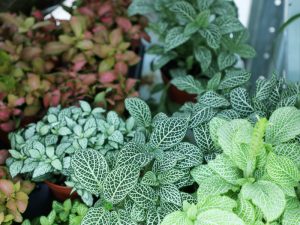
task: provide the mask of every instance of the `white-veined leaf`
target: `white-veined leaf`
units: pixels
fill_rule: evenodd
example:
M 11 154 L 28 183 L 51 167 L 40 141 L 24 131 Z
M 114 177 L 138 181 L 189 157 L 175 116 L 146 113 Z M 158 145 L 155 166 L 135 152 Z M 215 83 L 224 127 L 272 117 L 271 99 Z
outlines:
M 207 28 L 199 31 L 202 37 L 204 37 L 209 47 L 215 49 L 219 48 L 221 40 L 221 35 L 220 30 L 216 25 L 212 24 L 210 24 Z
M 88 225 L 111 225 L 111 217 L 109 211 L 106 211 L 105 209 L 98 207 L 91 207 L 81 222 L 81 224 Z
M 177 187 L 173 184 L 166 184 L 168 185 L 164 185 L 160 186 L 159 191 L 160 197 L 162 201 L 175 204 L 176 205 L 181 206 L 182 202 L 180 192 Z
M 200 81 L 196 80 L 193 76 L 189 75 L 185 75 L 187 76 L 180 76 L 176 78 L 172 79 L 171 83 L 177 87 L 178 89 L 186 92 L 190 94 L 201 94 L 204 90 Z
M 212 55 L 210 50 L 207 48 L 203 46 L 199 46 L 194 49 L 194 53 L 196 60 L 200 63 L 202 71 L 206 71 L 209 67 L 211 63 L 212 59 Z
M 246 225 L 241 218 L 240 218 L 235 214 L 232 212 L 230 212 L 218 209 L 211 209 L 200 213 L 197 217 L 196 225 L 213 225 L 215 224 L 220 225 Z
M 251 114 L 254 110 L 253 106 L 251 104 L 248 94 L 247 90 L 243 88 L 237 88 L 233 90 L 232 90 L 230 94 L 230 101 L 233 109 L 237 112 L 242 116 L 245 117 Z
M 138 125 L 146 127 L 150 126 L 151 122 L 151 112 L 148 105 L 142 100 L 138 98 L 127 98 L 125 101 L 125 106 L 126 108 L 134 119 L 135 119 L 138 124 Z
M 142 184 L 137 184 L 131 192 L 129 193 L 129 197 L 139 206 L 145 209 L 148 209 L 156 204 L 157 196 L 154 190 L 150 187 L 146 185 Z
M 225 107 L 230 105 L 230 103 L 222 96 L 213 91 L 208 91 L 206 92 L 198 98 L 198 102 L 212 108 Z
M 167 52 L 183 44 L 189 40 L 190 38 L 190 36 L 186 36 L 184 33 L 184 29 L 181 27 L 175 27 L 168 31 L 168 32 L 165 39 L 165 52 Z
M 246 83 L 250 78 L 251 74 L 248 72 L 244 70 L 227 70 L 224 78 L 221 82 L 219 86 L 219 88 L 220 90 L 233 88 L 236 87 L 240 86 Z
M 229 15 L 225 15 L 223 16 L 217 17 L 215 21 L 216 25 L 220 28 L 220 31 L 222 35 L 224 34 L 228 34 L 233 32 L 237 32 L 245 29 L 244 27 L 239 20 L 239 19 L 233 16 Z
M 222 70 L 223 70 L 228 67 L 232 66 L 236 63 L 237 59 L 235 55 L 231 53 L 223 52 L 222 51 L 219 55 L 217 60 L 219 69 Z
M 175 13 L 177 17 L 180 21 L 193 21 L 196 16 L 196 12 L 194 8 L 189 2 L 185 1 L 178 1 L 174 3 L 170 9 L 171 9 L 171 11 L 175 12 Z
M 172 149 L 173 151 L 178 152 L 185 156 L 185 158 L 177 163 L 177 168 L 178 168 L 182 169 L 189 168 L 200 165 L 203 161 L 203 154 L 201 150 L 196 146 L 190 143 L 186 142 L 181 142 Z
M 160 225 L 194 225 L 194 222 L 190 219 L 189 218 L 185 212 L 177 211 L 176 211 L 169 214 L 165 217 Z

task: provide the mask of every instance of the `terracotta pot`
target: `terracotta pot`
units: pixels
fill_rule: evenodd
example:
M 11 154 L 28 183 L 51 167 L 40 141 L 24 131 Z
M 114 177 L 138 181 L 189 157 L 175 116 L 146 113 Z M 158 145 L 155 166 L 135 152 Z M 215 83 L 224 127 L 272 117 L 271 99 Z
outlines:
M 72 188 L 55 184 L 49 181 L 45 181 L 45 182 L 48 186 L 52 193 L 54 198 L 57 200 L 62 202 L 69 198 L 74 199 L 78 198 L 78 194 L 75 192 L 71 194 Z
M 170 99 L 174 102 L 179 104 L 183 104 L 187 102 L 196 102 L 196 99 L 197 95 L 193 95 L 185 92 L 178 89 L 172 84 L 170 84 L 170 86 L 168 90 L 168 94 Z M 162 79 L 166 85 L 167 84 L 170 83 L 170 79 L 171 80 L 168 76 L 164 74 L 162 69 Z

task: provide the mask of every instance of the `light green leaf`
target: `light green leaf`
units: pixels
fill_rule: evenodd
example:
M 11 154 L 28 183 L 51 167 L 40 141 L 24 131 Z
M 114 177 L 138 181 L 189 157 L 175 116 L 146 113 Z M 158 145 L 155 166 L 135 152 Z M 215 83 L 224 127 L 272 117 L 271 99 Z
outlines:
M 144 184 L 150 186 L 158 186 L 159 184 L 156 177 L 155 173 L 151 171 L 147 171 L 143 177 L 142 176 L 141 184 Z
M 56 159 L 52 161 L 51 164 L 55 169 L 61 171 L 62 169 L 62 164 L 59 159 Z
M 218 209 L 211 209 L 200 213 L 197 217 L 196 225 L 201 225 L 246 225 L 241 218 L 240 218 L 235 214 L 234 213 Z
M 134 188 L 138 180 L 139 176 L 139 171 L 136 167 L 135 165 L 127 165 L 119 167 L 118 167 L 110 172 L 106 177 L 103 184 L 103 195 L 105 199 L 113 204 L 116 204 L 122 201 Z
M 228 89 L 240 86 L 246 83 L 250 78 L 251 74 L 248 72 L 244 70 L 227 70 L 224 78 L 222 81 L 219 86 L 219 89 L 223 90 L 224 89 Z
M 196 23 L 199 28 L 207 28 L 209 26 L 210 12 L 209 10 L 204 10 L 200 12 L 197 16 L 195 20 Z
M 154 4 L 151 3 L 153 2 L 149 2 L 144 0 L 133 0 L 131 4 L 129 5 L 128 12 L 129 16 L 138 15 L 136 14 L 142 15 L 150 13 L 154 11 Z
M 191 75 L 188 75 L 184 76 L 180 76 L 173 79 L 172 79 L 171 83 L 177 87 L 178 89 L 186 92 L 190 94 L 201 94 L 204 90 L 201 83 L 192 76 Z
M 202 132 L 198 135 L 197 134 L 196 129 L 194 132 L 195 138 L 198 145 L 198 139 L 200 139 L 196 137 L 201 135 L 201 133 L 204 137 L 204 132 L 206 133 L 208 132 L 210 133 L 205 135 L 210 137 L 208 138 L 211 138 L 211 140 L 212 141 L 206 142 L 210 144 L 208 145 L 213 145 L 211 144 L 212 142 L 216 145 L 214 146 L 219 146 L 218 139 L 218 132 L 219 128 L 223 126 L 223 125 L 227 123 L 227 122 L 225 119 L 217 117 L 214 117 L 209 123 L 209 127 L 205 126 Z M 211 146 L 211 149 L 213 149 L 213 146 Z M 209 131 L 208 130 L 209 128 Z
M 181 27 L 175 27 L 168 31 L 168 32 L 165 39 L 165 52 L 167 52 L 183 44 L 189 40 L 190 38 L 189 36 L 185 36 L 184 31 L 185 30 Z
M 236 201 L 226 196 L 221 196 L 218 195 L 214 196 L 209 196 L 206 198 L 199 199 L 199 201 L 197 205 L 198 211 L 198 213 L 206 211 L 212 209 L 218 209 L 231 212 L 233 209 L 237 207 L 237 205 Z
M 91 107 L 88 102 L 84 101 L 79 101 L 80 106 L 83 111 L 88 113 L 92 111 Z
M 298 135 L 300 134 L 300 111 L 297 109 L 293 107 L 283 107 L 285 108 L 280 108 L 273 112 L 269 120 L 269 126 L 267 127 L 266 134 L 266 142 L 275 145 L 277 145 L 281 143 L 286 142 L 294 138 Z
M 23 165 L 23 161 L 14 161 L 9 167 L 10 174 L 12 178 L 13 178 L 21 172 Z
M 130 114 L 136 121 L 138 125 L 146 127 L 150 126 L 151 122 L 151 112 L 149 106 L 142 100 L 138 98 L 127 98 L 125 101 L 125 106 L 127 110 L 128 110 Z
M 299 169 L 300 167 L 300 144 L 298 143 L 285 143 L 273 147 L 273 150 L 277 155 L 282 156 L 288 157 L 290 159 L 296 164 Z
M 172 212 L 172 213 L 167 215 L 164 219 L 160 225 L 194 225 L 194 222 L 191 220 L 189 218 L 185 212 L 177 211 L 176 212 Z
M 188 123 L 186 119 L 185 118 L 171 117 L 160 122 L 156 125 L 150 137 L 150 145 L 154 148 L 164 150 L 172 147 L 179 143 L 184 137 L 186 133 L 188 127 Z
M 266 168 L 268 174 L 271 178 L 273 181 L 282 186 L 287 187 L 296 187 L 298 184 L 300 180 L 300 171 L 297 167 L 295 163 L 287 157 L 283 156 L 278 156 L 274 153 L 270 152 L 267 159 Z
M 217 62 L 218 60 L 218 65 L 220 70 L 224 70 L 226 68 L 231 66 L 235 64 L 237 60 L 236 56 L 234 54 L 225 52 L 221 52 L 218 57 Z
M 72 134 L 72 131 L 67 127 L 61 127 L 58 131 L 59 135 L 60 135 L 64 136 Z
M 196 167 L 194 167 L 191 171 L 191 175 L 195 181 L 195 182 L 199 184 L 203 182 L 202 181 L 215 175 L 214 171 L 206 164 L 204 165 L 200 165 Z
M 97 196 L 102 188 L 104 178 L 106 177 L 109 171 L 108 165 L 103 155 L 99 151 L 84 149 L 86 150 L 77 151 L 74 155 L 71 160 L 71 165 L 77 180 L 83 188 Z
M 248 224 L 254 224 L 256 217 L 255 209 L 251 202 L 247 200 L 243 199 L 245 198 L 240 197 L 238 200 L 238 206 L 235 211 L 236 214 L 241 218 Z
M 202 30 L 199 31 L 202 37 L 204 37 L 209 47 L 215 49 L 219 48 L 221 40 L 221 35 L 220 30 L 216 25 L 212 24 L 210 24 L 206 29 Z
M 200 63 L 202 71 L 206 71 L 209 67 L 211 63 L 212 59 L 212 55 L 210 50 L 208 48 L 201 46 L 197 46 L 194 50 L 194 54 L 197 61 Z
M 286 209 L 286 210 L 283 216 L 282 221 L 282 225 L 290 225 L 295 224 L 299 225 L 300 223 L 300 207 L 297 208 L 289 209 L 290 208 Z
M 265 219 L 269 222 L 271 222 L 275 220 L 280 217 L 284 210 L 286 203 L 285 197 L 283 191 L 275 184 L 271 182 L 267 181 L 258 181 L 255 183 L 251 184 L 247 184 L 242 187 L 241 193 L 243 197 L 247 200 L 251 200 L 263 213 Z

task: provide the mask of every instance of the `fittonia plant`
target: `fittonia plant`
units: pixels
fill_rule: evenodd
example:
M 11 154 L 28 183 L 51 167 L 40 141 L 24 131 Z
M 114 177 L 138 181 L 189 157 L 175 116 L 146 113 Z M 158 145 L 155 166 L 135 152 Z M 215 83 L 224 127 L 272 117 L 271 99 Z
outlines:
M 235 76 L 229 76 L 220 82 L 220 79 L 208 81 L 208 90 L 205 92 L 198 95 L 197 103 L 186 103 L 180 110 L 185 114 L 189 114 L 189 126 L 193 131 L 194 137 L 199 148 L 201 148 L 207 159 L 214 157 L 216 150 L 209 134 L 208 122 L 215 116 L 226 119 L 233 119 L 244 118 L 254 123 L 255 123 L 258 117 L 264 117 L 268 118 L 277 108 L 287 106 L 294 106 L 298 104 L 300 91 L 299 87 L 299 83 L 288 84 L 283 78 L 277 78 L 274 74 L 271 79 L 267 79 L 261 78 L 256 81 L 256 90 L 252 95 L 247 89 L 243 87 L 247 81 L 237 73 Z M 178 82 L 180 83 L 190 90 L 199 88 L 195 84 L 196 81 L 191 77 L 190 83 Z
M 188 121 L 186 117 L 182 116 L 175 116 L 169 117 L 163 114 L 159 114 L 152 118 L 149 108 L 146 103 L 137 98 L 128 98 L 125 103 L 127 109 L 135 120 L 139 127 L 133 140 L 127 143 L 116 155 L 116 161 L 113 165 L 109 165 L 106 158 L 100 151 L 90 150 L 85 150 L 77 151 L 71 160 L 71 166 L 74 172 L 74 175 L 82 187 L 95 195 L 99 197 L 99 199 L 86 215 L 82 223 L 86 225 L 131 224 L 150 224 L 155 225 L 159 224 L 164 216 L 169 213 L 182 207 L 182 202 L 186 200 L 192 203 L 196 200 L 190 195 L 181 191 L 180 188 L 193 184 L 189 172 L 191 168 L 201 164 L 203 159 L 201 151 L 199 148 L 189 143 L 183 142 L 185 136 L 188 128 Z
M 185 204 L 184 212 L 175 212 L 167 216 L 162 225 L 177 224 L 213 224 L 224 225 L 233 224 L 246 225 L 281 224 L 285 225 L 300 224 L 300 200 L 296 193 L 297 186 L 299 190 L 300 172 L 300 144 L 296 137 L 300 134 L 300 111 L 293 107 L 284 107 L 276 110 L 269 119 L 260 119 L 254 126 L 246 120 L 240 119 L 228 121 L 215 117 L 210 124 L 211 136 L 217 146 L 221 148 L 223 152 L 207 164 L 198 166 L 192 170 L 191 174 L 199 185 L 197 206 Z M 183 223 L 180 221 L 188 221 Z
M 10 152 L 11 156 L 7 161 L 11 175 L 14 177 L 18 174 L 25 174 L 32 178 L 32 180 L 37 181 L 56 178 L 62 176 L 68 180 L 72 173 L 69 169 L 71 156 L 78 150 L 92 149 L 99 152 L 107 158 L 108 165 L 114 164 L 116 154 L 114 152 L 120 150 L 124 143 L 133 137 L 136 129 L 134 119 L 130 118 L 126 121 L 122 120 L 115 112 L 111 111 L 106 113 L 104 109 L 100 108 L 93 108 L 86 102 L 80 100 L 80 107 L 71 107 L 67 108 L 55 107 L 50 108 L 46 116 L 40 121 L 16 132 L 10 134 L 11 148 Z M 85 194 L 86 201 L 91 201 L 91 195 Z

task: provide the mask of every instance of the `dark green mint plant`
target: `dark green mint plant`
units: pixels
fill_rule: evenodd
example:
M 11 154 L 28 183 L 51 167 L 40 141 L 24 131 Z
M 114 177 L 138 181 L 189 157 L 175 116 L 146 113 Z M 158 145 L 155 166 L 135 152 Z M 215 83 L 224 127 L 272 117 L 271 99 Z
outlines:
M 255 54 L 255 50 L 246 43 L 248 36 L 246 28 L 238 20 L 236 7 L 232 1 L 218 0 L 173 0 L 169 1 L 163 0 L 157 0 L 150 2 L 146 0 L 133 0 L 128 11 L 130 15 L 143 14 L 156 19 L 150 23 L 147 30 L 158 36 L 159 43 L 151 46 L 149 52 L 157 55 L 153 63 L 154 71 L 168 65 L 173 78 L 179 76 L 182 80 L 190 79 L 184 76 L 189 73 L 198 78 L 205 78 L 204 81 L 216 76 L 222 77 L 226 74 L 234 73 L 234 66 L 240 58 L 252 58 Z M 174 82 L 175 85 L 179 87 L 178 83 Z
M 258 120 L 254 127 L 250 122 L 244 119 L 236 119 L 229 122 L 216 116 L 210 124 L 211 137 L 217 147 L 221 148 L 223 152 L 205 165 L 201 165 L 193 169 L 191 174 L 199 185 L 197 206 L 193 205 L 186 205 L 184 212 L 177 211 L 167 216 L 162 224 L 183 224 L 181 221 L 188 221 L 184 224 L 216 224 L 220 225 L 235 224 L 281 224 L 285 225 L 292 224 L 300 224 L 300 201 L 296 191 L 299 187 L 300 177 L 300 144 L 297 137 L 300 133 L 300 111 L 294 107 L 283 107 L 274 111 L 269 120 L 264 118 Z
M 135 134 L 134 138 L 123 147 L 116 155 L 116 161 L 113 166 L 108 164 L 106 156 L 99 151 L 91 150 L 81 150 L 76 152 L 71 160 L 71 165 L 74 175 L 82 187 L 100 198 L 99 199 L 84 218 L 82 223 L 86 225 L 120 224 L 160 224 L 164 216 L 169 213 L 182 207 L 182 202 L 186 200 L 191 203 L 195 201 L 193 196 L 180 190 L 183 187 L 191 185 L 193 182 L 190 176 L 190 169 L 202 163 L 203 159 L 202 154 L 200 149 L 192 144 L 183 141 L 187 131 L 188 125 L 188 119 L 184 116 L 173 116 L 169 117 L 161 113 L 152 118 L 150 110 L 146 103 L 137 98 L 128 98 L 125 103 L 127 109 L 138 125 L 138 130 Z

